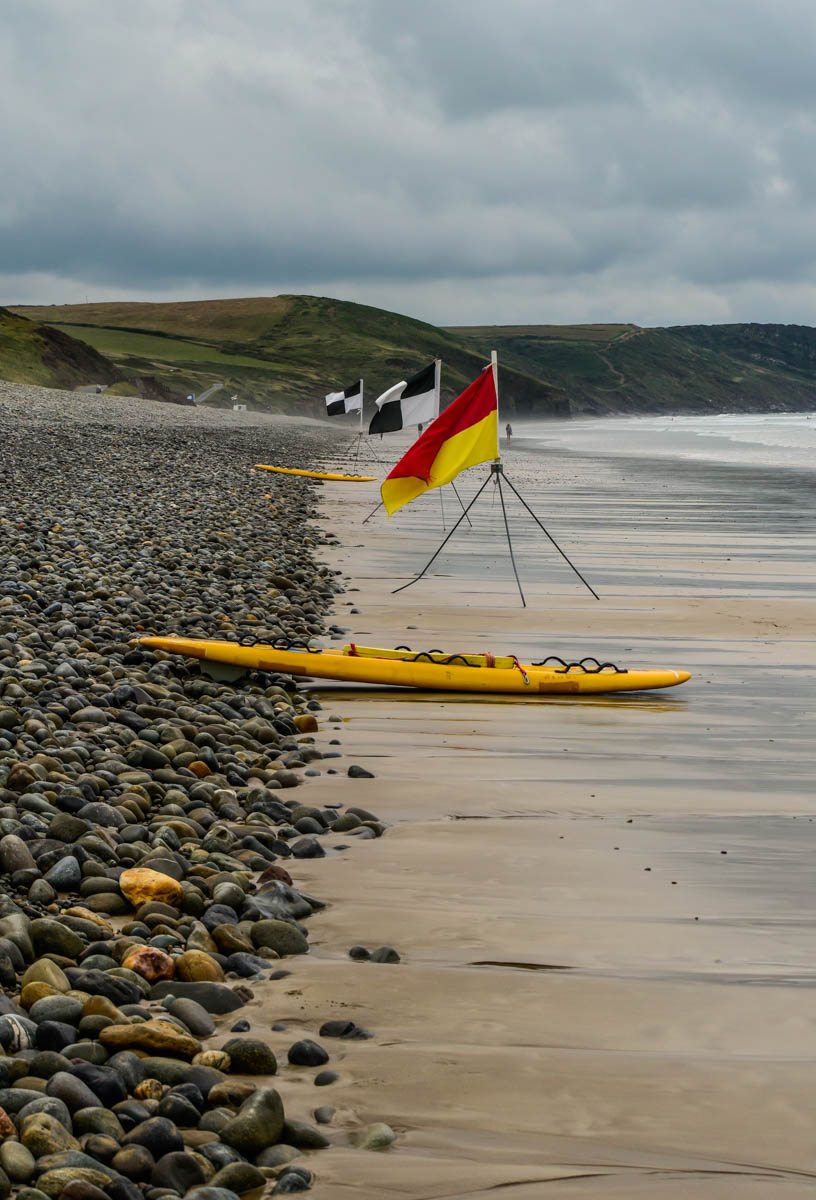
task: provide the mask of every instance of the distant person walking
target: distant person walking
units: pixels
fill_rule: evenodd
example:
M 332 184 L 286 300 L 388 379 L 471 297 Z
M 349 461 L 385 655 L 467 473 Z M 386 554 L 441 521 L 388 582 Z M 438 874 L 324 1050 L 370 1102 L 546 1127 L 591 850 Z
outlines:
M 511 443 L 512 433 L 513 433 L 511 424 L 508 422 L 505 427 L 506 440 L 506 444 L 509 446 Z

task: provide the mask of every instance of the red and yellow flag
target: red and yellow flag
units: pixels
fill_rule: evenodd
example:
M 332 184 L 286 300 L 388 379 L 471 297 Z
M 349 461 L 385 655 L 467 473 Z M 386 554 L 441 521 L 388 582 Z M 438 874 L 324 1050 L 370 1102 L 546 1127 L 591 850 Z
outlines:
M 391 471 L 381 486 L 382 501 L 390 517 L 394 512 L 426 491 L 450 483 L 463 469 L 498 457 L 497 398 L 492 365 L 488 366 L 478 378 L 434 420 Z

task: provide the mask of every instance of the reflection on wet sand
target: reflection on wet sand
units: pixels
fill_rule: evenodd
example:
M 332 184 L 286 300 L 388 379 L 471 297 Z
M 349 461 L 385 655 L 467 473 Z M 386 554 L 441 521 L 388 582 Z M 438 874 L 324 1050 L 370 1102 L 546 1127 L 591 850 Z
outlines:
M 370 644 L 484 648 L 526 655 L 599 653 L 625 665 L 687 667 L 694 679 L 675 693 L 519 699 L 325 687 L 324 708 L 345 718 L 337 728 L 347 762 L 361 762 L 377 777 L 362 784 L 345 776 L 316 780 L 311 795 L 333 802 L 370 804 L 393 825 L 384 838 L 361 848 L 338 836 L 327 859 L 303 865 L 300 882 L 333 903 L 313 921 L 314 954 L 295 965 L 271 1019 L 308 1029 L 336 1009 L 374 1030 L 373 1041 L 339 1047 L 331 1096 L 340 1129 L 362 1120 L 388 1120 L 400 1138 L 383 1156 L 341 1148 L 321 1162 L 319 1195 L 332 1198 L 487 1197 L 787 1197 L 813 1191 L 816 1163 L 811 1117 L 815 1052 L 812 879 L 814 840 L 812 770 L 814 634 L 814 494 L 781 473 L 590 459 L 512 453 L 528 497 L 593 582 L 603 580 L 601 604 L 582 594 L 530 531 L 520 532 L 516 548 L 530 607 L 519 611 L 495 511 L 438 562 L 440 573 L 395 598 L 390 589 L 420 567 L 439 538 L 439 505 L 420 501 L 392 521 L 359 526 L 374 501 L 332 492 L 331 523 L 342 539 L 335 561 L 361 591 L 349 594 L 337 619 Z M 404 959 L 398 966 L 352 963 L 346 954 L 352 942 L 396 945 Z
M 669 701 L 661 695 L 633 692 L 610 695 L 533 695 L 529 696 L 465 694 L 452 692 L 446 694 L 446 703 L 451 704 L 458 702 L 476 706 L 483 704 L 499 706 L 505 705 L 576 706 L 583 708 L 616 708 L 624 703 L 627 707 L 642 707 L 646 710 L 667 711 L 679 711 L 687 707 L 687 703 L 681 699 Z M 345 702 L 359 700 L 363 694 L 387 692 L 389 703 L 398 703 L 402 700 L 411 703 L 440 704 L 439 692 L 423 692 L 416 689 L 391 687 L 387 688 L 381 685 L 360 685 L 345 687 L 324 685 L 322 681 L 312 680 L 309 685 L 311 690 L 322 692 L 325 703 L 330 699 L 341 707 L 345 707 Z

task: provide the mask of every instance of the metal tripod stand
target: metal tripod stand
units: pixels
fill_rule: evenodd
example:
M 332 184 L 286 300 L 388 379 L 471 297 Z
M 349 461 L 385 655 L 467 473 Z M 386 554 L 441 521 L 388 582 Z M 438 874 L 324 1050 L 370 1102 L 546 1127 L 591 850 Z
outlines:
M 558 544 L 510 480 L 505 476 L 502 462 L 491 462 L 490 472 L 455 524 L 420 573 L 413 579 L 391 592 L 395 594 L 411 586 L 422 578 L 466 517 L 492 479 L 498 490 L 509 552 L 515 578 L 523 606 L 526 607 L 526 601 L 520 581 L 514 555 L 502 484 L 507 485 L 568 565 L 596 599 L 601 599 L 592 587 Z
M 387 461 L 379 457 L 371 445 L 365 432 L 361 431 L 354 435 L 353 439 L 342 450 L 340 457 L 353 462 L 354 467 L 358 468 L 360 464 L 371 466 L 375 465 L 379 466 L 388 465 Z

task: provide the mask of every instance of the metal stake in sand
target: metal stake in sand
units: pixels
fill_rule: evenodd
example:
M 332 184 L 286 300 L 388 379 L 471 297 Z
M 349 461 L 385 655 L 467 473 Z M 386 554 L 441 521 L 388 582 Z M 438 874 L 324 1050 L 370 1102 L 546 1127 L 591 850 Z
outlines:
M 371 446 L 364 428 L 364 401 L 363 382 L 361 379 L 359 418 L 359 429 L 342 453 L 342 457 L 350 459 L 353 453 L 355 471 L 359 466 L 361 452 L 365 450 L 365 457 L 368 464 L 382 465 L 384 460 L 380 459 Z
M 510 480 L 505 477 L 506 482 L 526 510 L 545 534 L 555 548 L 596 599 L 601 599 L 592 587 L 578 570 L 529 506 Z
M 373 456 L 373 452 L 368 444 L 363 441 L 364 436 L 363 421 L 364 411 L 363 392 L 361 383 L 360 410 L 359 429 L 353 440 L 353 442 L 349 449 L 349 455 L 353 448 L 354 454 L 354 464 L 356 469 L 358 467 L 361 450 L 364 445 L 366 450 L 369 462 Z M 378 461 L 375 456 L 374 461 Z
M 484 481 L 475 495 L 429 561 L 420 573 L 412 580 L 398 588 L 392 590 L 392 594 L 399 592 L 412 585 L 422 578 L 464 519 L 467 517 L 470 510 L 474 505 L 486 487 L 492 476 L 488 476 Z
M 453 490 L 467 520 L 469 526 L 472 528 L 472 523 L 469 517 L 465 511 L 465 507 L 458 491 L 454 482 L 451 480 L 451 486 Z
M 472 527 L 472 523 L 468 515 L 463 502 L 455 484 L 451 483 L 453 489 L 459 504 L 468 523 Z M 363 519 L 362 524 L 366 524 L 380 509 L 384 507 L 381 500 L 370 513 Z M 443 509 L 443 532 L 445 528 L 444 523 L 444 506 Z
M 502 482 L 503 468 L 501 462 L 491 463 L 491 473 L 494 474 L 498 489 L 511 562 L 513 570 L 523 607 L 526 607 L 526 602 L 519 578 L 514 556 L 510 531 L 502 489 Z
M 362 522 L 363 525 L 367 523 L 376 513 L 380 508 L 384 507 L 382 500 L 371 511 L 367 516 Z

